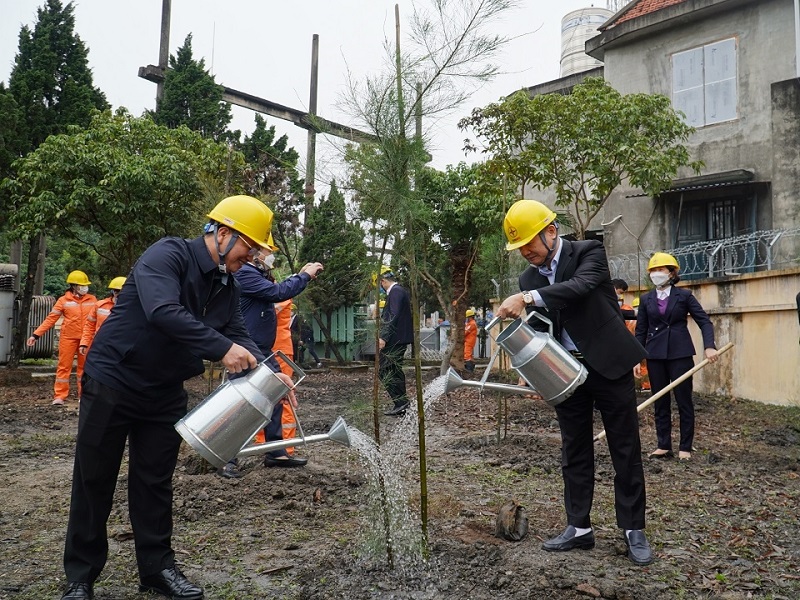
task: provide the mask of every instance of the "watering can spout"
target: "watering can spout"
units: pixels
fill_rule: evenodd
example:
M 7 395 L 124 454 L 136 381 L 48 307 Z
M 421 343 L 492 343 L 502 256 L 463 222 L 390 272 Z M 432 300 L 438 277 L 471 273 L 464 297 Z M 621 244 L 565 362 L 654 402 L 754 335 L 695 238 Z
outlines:
M 445 393 L 448 393 L 462 386 L 472 387 L 514 394 L 529 394 L 533 391 L 531 387 L 525 386 L 496 383 L 492 383 L 481 381 L 473 381 L 465 380 L 458 374 L 456 370 L 450 367 L 447 374 Z
M 319 434 L 308 436 L 274 441 L 258 444 L 246 446 L 239 451 L 236 456 L 241 457 L 255 456 L 281 449 L 294 446 L 325 441 L 332 441 L 349 447 L 351 444 L 346 422 L 340 415 L 336 420 L 327 434 Z

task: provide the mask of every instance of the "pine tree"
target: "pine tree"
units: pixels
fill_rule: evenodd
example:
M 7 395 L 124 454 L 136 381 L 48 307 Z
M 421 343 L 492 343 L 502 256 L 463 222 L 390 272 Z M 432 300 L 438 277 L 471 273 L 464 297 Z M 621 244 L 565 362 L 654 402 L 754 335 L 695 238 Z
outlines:
M 320 324 L 328 339 L 332 313 L 341 307 L 350 306 L 360 300 L 366 285 L 363 275 L 366 271 L 367 255 L 363 232 L 357 224 L 347 219 L 345 199 L 334 181 L 331 185 L 330 192 L 327 198 L 322 198 L 318 206 L 313 209 L 306 222 L 308 234 L 304 237 L 300 250 L 300 262 L 320 261 L 324 266 L 324 271 L 306 291 L 302 298 L 310 300 L 314 307 L 327 318 Z M 338 360 L 342 360 L 336 348 L 332 346 Z
M 204 59 L 194 60 L 192 52 L 192 34 L 188 34 L 176 55 L 170 55 L 169 68 L 165 74 L 163 98 L 152 115 L 156 123 L 172 128 L 184 125 L 205 137 L 220 141 L 227 139 L 229 135 L 227 128 L 232 119 L 231 106 L 223 100 L 224 88 L 216 83 L 214 78 L 206 69 Z
M 21 28 L 19 36 L 19 50 L 9 80 L 9 90 L 21 112 L 22 119 L 19 130 L 17 154 L 23 156 L 37 147 L 50 135 L 65 132 L 69 125 L 88 125 L 93 109 L 103 110 L 109 107 L 104 94 L 93 85 L 93 77 L 88 65 L 88 50 L 74 30 L 75 22 L 72 2 L 63 7 L 59 0 L 46 0 L 45 6 L 37 10 L 37 21 L 32 31 L 26 25 Z

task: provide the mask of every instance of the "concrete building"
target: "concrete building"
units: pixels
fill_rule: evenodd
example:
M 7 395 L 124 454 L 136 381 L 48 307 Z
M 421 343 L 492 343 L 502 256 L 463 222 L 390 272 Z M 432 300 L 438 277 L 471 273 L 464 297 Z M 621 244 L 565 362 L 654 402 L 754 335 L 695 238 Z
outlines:
M 715 322 L 718 346 L 732 341 L 736 346 L 714 367 L 695 375 L 695 390 L 800 407 L 800 329 L 796 299 L 800 286 L 800 0 L 632 0 L 600 27 L 600 34 L 586 41 L 586 53 L 602 62 L 604 66 L 529 88 L 529 94 L 565 93 L 588 76 L 602 76 L 621 93 L 657 93 L 667 96 L 696 129 L 687 142 L 692 160 L 704 161 L 699 176 L 688 170 L 679 174 L 668 191 L 650 198 L 637 189 L 620 185 L 591 224 L 590 233 L 604 241 L 615 277 L 615 259 L 633 256 L 627 278 L 631 285 L 628 302 L 646 288 L 646 260 L 654 250 L 676 251 L 682 266 L 690 262 L 701 267 L 685 279 Z M 553 190 L 527 192 L 525 197 L 554 202 Z M 695 346 L 702 348 L 699 332 L 695 332 Z

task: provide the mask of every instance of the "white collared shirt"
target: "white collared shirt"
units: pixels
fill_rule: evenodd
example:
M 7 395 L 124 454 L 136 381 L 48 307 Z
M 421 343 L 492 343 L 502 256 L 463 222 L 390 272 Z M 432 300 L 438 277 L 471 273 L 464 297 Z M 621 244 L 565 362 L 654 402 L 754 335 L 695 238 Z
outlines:
M 665 300 L 669 298 L 672 286 L 668 286 L 663 289 L 656 288 L 656 295 L 658 300 Z

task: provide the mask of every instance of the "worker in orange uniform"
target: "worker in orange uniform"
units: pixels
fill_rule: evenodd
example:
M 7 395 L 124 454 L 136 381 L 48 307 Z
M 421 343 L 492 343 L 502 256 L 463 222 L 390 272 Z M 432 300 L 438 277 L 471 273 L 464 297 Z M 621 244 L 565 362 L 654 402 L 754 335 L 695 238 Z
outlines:
M 291 327 L 296 317 L 297 306 L 289 299 L 275 304 L 275 310 L 277 323 L 276 336 L 272 348 L 273 352 L 282 351 L 290 360 L 294 361 L 294 348 Z M 281 417 L 282 439 L 290 439 L 296 436 L 297 426 L 295 412 L 285 400 L 281 400 L 284 404 Z M 275 356 L 283 373 L 290 377 L 294 374 L 294 369 L 279 356 Z M 286 447 L 286 452 L 290 457 L 294 452 L 294 447 Z
M 54 391 L 53 405 L 63 405 L 69 394 L 69 382 L 73 363 L 77 355 L 77 375 L 78 397 L 81 392 L 81 385 L 85 356 L 78 352 L 85 321 L 97 303 L 96 297 L 88 292 L 88 287 L 91 283 L 84 272 L 76 270 L 69 273 L 66 282 L 69 286 L 64 295 L 59 298 L 48 315 L 27 340 L 27 346 L 33 346 L 40 337 L 63 318 L 59 341 L 59 350 Z
M 474 349 L 477 339 L 477 324 L 475 318 L 475 313 L 474 309 L 468 309 L 465 314 L 466 319 L 465 323 L 464 342 L 464 367 L 466 371 L 473 373 L 475 369 L 475 364 L 473 358 Z
M 96 332 L 110 314 L 111 310 L 116 303 L 117 297 L 124 283 L 126 278 L 120 276 L 112 279 L 109 283 L 108 288 L 111 291 L 109 296 L 97 302 L 94 308 L 87 317 L 84 325 L 79 347 L 79 352 L 82 356 L 86 354 L 95 336 Z

